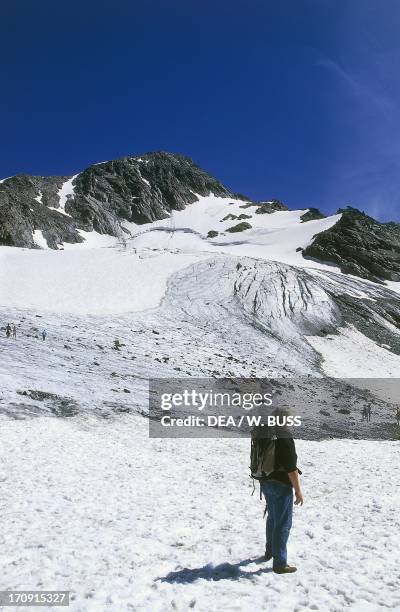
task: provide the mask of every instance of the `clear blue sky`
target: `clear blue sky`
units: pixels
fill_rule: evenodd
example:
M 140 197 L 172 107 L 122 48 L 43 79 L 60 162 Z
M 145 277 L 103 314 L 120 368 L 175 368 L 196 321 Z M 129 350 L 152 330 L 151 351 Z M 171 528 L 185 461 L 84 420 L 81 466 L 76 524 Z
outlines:
M 382 219 L 400 219 L 400 2 L 396 0 L 98 0 L 8 0 L 2 3 L 0 38 L 0 101 L 1 127 L 0 178 L 20 172 L 36 174 L 72 174 L 94 162 L 160 149 L 187 154 L 234 190 L 258 199 L 280 198 L 292 208 L 316 206 L 329 213 L 348 202 Z

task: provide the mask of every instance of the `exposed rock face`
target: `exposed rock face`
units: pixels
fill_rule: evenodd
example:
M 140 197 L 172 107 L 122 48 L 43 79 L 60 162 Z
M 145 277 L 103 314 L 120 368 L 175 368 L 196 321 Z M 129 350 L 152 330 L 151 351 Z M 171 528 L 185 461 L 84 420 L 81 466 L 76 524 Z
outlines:
M 312 220 L 316 220 L 320 219 L 325 218 L 325 215 L 320 212 L 319 209 L 311 207 L 303 214 L 300 218 L 302 222 L 307 222 Z
M 252 226 L 247 222 L 244 222 L 244 221 L 240 223 L 225 230 L 230 233 L 235 233 L 244 231 L 248 229 L 251 229 Z
M 391 222 L 387 223 L 381 223 L 354 208 L 348 207 L 347 209 L 337 211 L 342 213 L 340 220 L 329 229 L 317 235 L 312 243 L 303 250 L 303 256 L 338 265 L 342 272 L 366 278 L 376 282 L 382 282 L 383 280 L 400 281 L 400 224 Z
M 18 175 L 0 183 L 0 244 L 4 245 L 37 248 L 33 238 L 33 232 L 38 229 L 42 230 L 50 248 L 57 249 L 59 244 L 64 241 L 75 243 L 83 240 L 77 231 L 77 226 L 72 218 L 55 210 L 59 207 L 59 198 L 58 193 L 62 186 L 68 179 L 68 177 L 32 177 L 24 175 Z
M 280 201 L 278 200 L 271 200 L 273 201 L 261 202 L 255 212 L 258 214 L 270 214 L 276 211 L 287 211 L 288 207 Z
M 81 242 L 83 239 L 78 230 L 91 231 L 118 236 L 124 233 L 123 222 L 128 221 L 138 224 L 145 223 L 168 217 L 172 210 L 183 210 L 186 205 L 197 201 L 196 194 L 207 195 L 211 192 L 218 196 L 233 197 L 231 193 L 213 177 L 193 163 L 191 159 L 177 154 L 159 152 L 146 154 L 140 157 L 127 157 L 91 166 L 74 177 L 42 177 L 18 175 L 0 183 L 0 244 L 32 248 L 37 248 L 32 233 L 40 229 L 49 247 L 55 249 L 64 242 Z

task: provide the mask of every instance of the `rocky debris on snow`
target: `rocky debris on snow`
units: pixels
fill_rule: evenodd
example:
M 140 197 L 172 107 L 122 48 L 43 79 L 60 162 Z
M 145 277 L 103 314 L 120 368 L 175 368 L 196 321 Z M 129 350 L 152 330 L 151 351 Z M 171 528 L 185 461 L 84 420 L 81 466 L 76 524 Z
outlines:
M 273 201 L 260 202 L 260 203 L 256 210 L 256 214 L 270 214 L 277 211 L 287 211 L 288 207 L 285 204 L 278 200 L 271 200 Z
M 229 220 L 236 220 L 237 218 L 237 216 L 233 214 L 229 214 L 227 215 L 219 221 L 222 222 Z
M 79 405 L 75 400 L 69 397 L 65 397 L 52 393 L 39 390 L 34 390 L 31 389 L 23 391 L 16 391 L 20 395 L 25 396 L 35 401 L 44 402 L 55 416 L 66 417 L 71 417 L 77 415 L 79 412 Z
M 244 231 L 248 229 L 251 229 L 252 226 L 247 222 L 242 222 L 238 224 L 227 229 L 225 230 L 228 232 L 232 233 L 236 233 Z
M 210 230 L 207 234 L 207 238 L 214 238 L 218 236 L 219 234 L 219 232 L 214 230 Z
M 253 202 L 247 202 L 246 204 L 240 205 L 239 204 L 239 208 L 247 209 L 247 208 L 259 206 L 259 203 Z

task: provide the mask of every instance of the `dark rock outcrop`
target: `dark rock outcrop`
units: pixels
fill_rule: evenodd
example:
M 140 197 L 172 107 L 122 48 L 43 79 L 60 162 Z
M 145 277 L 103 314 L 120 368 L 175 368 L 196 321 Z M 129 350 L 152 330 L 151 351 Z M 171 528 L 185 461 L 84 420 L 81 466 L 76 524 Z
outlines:
M 219 221 L 222 222 L 229 220 L 236 220 L 237 218 L 237 216 L 233 214 L 228 214 Z
M 386 223 L 381 223 L 356 209 L 349 207 L 338 211 L 342 215 L 338 222 L 329 229 L 317 234 L 311 244 L 302 251 L 304 257 L 335 264 L 340 268 L 342 272 L 365 278 L 377 282 L 381 282 L 385 280 L 400 281 L 400 224 L 392 222 Z
M 244 231 L 248 229 L 251 229 L 252 226 L 247 222 L 242 222 L 238 224 L 227 229 L 226 231 L 231 233 L 235 233 Z
M 303 214 L 300 218 L 302 222 L 307 222 L 312 220 L 316 220 L 325 218 L 325 215 L 319 211 L 319 209 L 311 207 Z
M 274 200 L 267 202 L 260 202 L 260 203 L 255 212 L 258 214 L 270 214 L 277 211 L 287 211 L 288 207 L 279 200 Z
M 176 154 L 157 152 L 135 157 L 126 157 L 116 160 L 93 165 L 74 177 L 43 177 L 20 175 L 7 179 L 0 184 L 0 244 L 20 247 L 37 248 L 33 236 L 34 230 L 40 230 L 50 248 L 56 249 L 64 242 L 81 242 L 83 239 L 78 230 L 89 232 L 94 230 L 102 234 L 121 236 L 127 231 L 123 226 L 124 221 L 142 224 L 168 217 L 172 210 L 181 210 L 198 199 L 196 194 L 205 196 L 210 194 L 230 198 L 235 196 L 212 176 L 193 163 L 190 158 Z M 69 189 L 64 189 L 64 196 L 60 190 L 70 180 Z
M 4 245 L 34 248 L 38 248 L 33 239 L 33 231 L 40 229 L 45 237 L 50 248 L 57 249 L 59 244 L 64 241 L 72 243 L 80 242 L 84 239 L 79 235 L 75 221 L 70 217 L 55 210 L 59 207 L 59 198 L 58 193 L 63 184 L 67 181 L 69 177 L 33 177 L 25 175 L 17 175 L 6 180 L 0 184 L 0 244 Z

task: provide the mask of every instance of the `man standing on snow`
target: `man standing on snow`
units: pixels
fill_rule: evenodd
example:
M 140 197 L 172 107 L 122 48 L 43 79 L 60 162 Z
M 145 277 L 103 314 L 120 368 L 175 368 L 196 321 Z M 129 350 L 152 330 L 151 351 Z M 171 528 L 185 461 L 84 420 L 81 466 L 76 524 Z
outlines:
M 42 332 L 42 338 L 44 342 L 46 340 L 47 332 L 45 328 Z
M 259 479 L 261 491 L 265 498 L 267 515 L 266 528 L 266 541 L 265 560 L 273 559 L 273 571 L 278 574 L 284 574 L 296 572 L 297 568 L 287 564 L 287 544 L 292 523 L 293 507 L 293 488 L 295 496 L 294 505 L 303 505 L 303 498 L 299 478 L 301 472 L 297 466 L 297 457 L 294 439 L 287 428 L 277 428 L 274 437 L 265 438 L 265 431 L 259 430 L 252 439 L 251 468 L 253 478 Z M 281 415 L 287 411 L 280 411 Z M 271 437 L 271 431 L 267 435 Z

